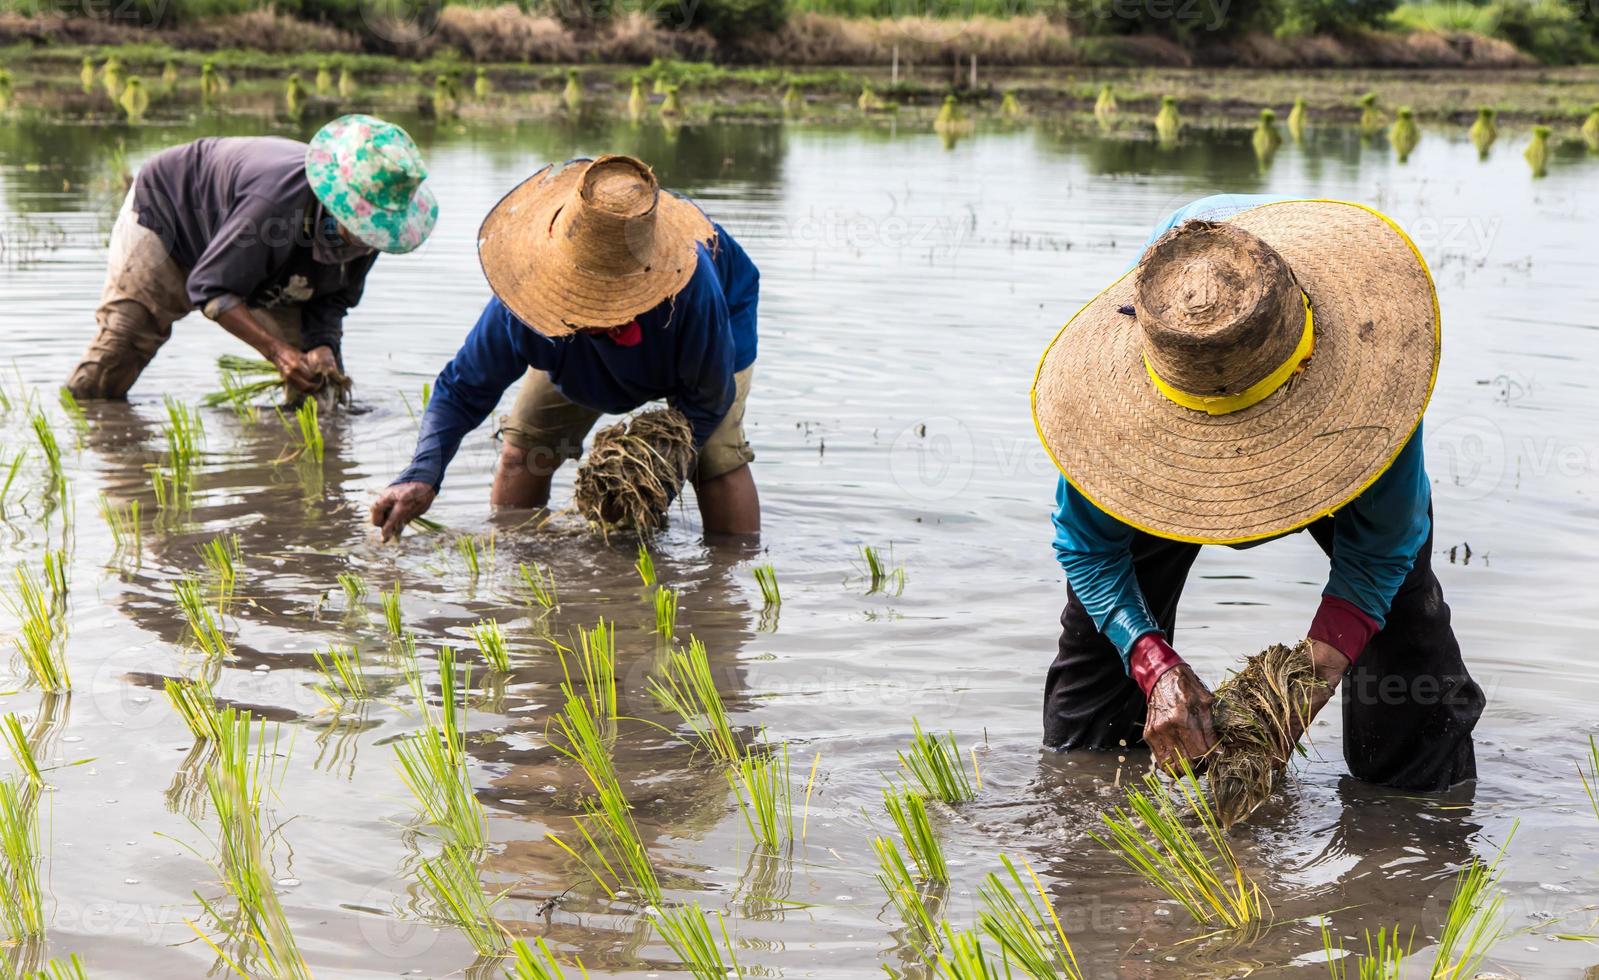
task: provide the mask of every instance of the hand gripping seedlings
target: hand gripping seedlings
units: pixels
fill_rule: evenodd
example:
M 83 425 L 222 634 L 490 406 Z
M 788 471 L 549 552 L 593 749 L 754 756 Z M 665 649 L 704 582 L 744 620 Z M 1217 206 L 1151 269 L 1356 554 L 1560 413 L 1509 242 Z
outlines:
M 1277 643 L 1247 660 L 1244 667 L 1216 689 L 1213 715 L 1218 744 L 1207 766 L 1207 776 L 1217 814 L 1224 829 L 1248 817 L 1277 787 L 1297 746 L 1297 736 L 1316 692 L 1323 687 L 1311 661 L 1308 642 L 1304 641 L 1291 648 Z

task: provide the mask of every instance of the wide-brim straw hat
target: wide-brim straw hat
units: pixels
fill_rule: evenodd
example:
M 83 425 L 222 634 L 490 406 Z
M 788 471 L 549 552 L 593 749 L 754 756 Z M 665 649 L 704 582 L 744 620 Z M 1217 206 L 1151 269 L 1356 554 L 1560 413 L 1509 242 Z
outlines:
M 1149 247 L 1138 265 L 1085 306 L 1061 329 L 1043 355 L 1033 387 L 1034 417 L 1041 439 L 1063 476 L 1097 507 L 1124 523 L 1164 538 L 1200 543 L 1241 543 L 1286 533 L 1330 514 L 1357 497 L 1387 469 L 1418 427 L 1434 385 L 1440 350 L 1440 317 L 1433 280 L 1416 246 L 1391 219 L 1362 205 L 1325 199 L 1266 203 L 1220 222 L 1188 221 Z
M 334 120 L 321 128 L 308 144 L 305 165 L 307 179 L 322 206 L 361 242 L 380 251 L 397 254 L 413 251 L 428 238 L 439 216 L 436 198 L 424 182 L 428 175 L 416 144 L 402 128 L 366 114 L 349 114 Z
M 546 336 L 564 336 L 579 330 L 621 326 L 681 291 L 691 278 L 697 265 L 697 244 L 714 238 L 712 223 L 696 205 L 661 190 L 651 168 L 630 156 L 610 155 L 544 168 L 507 194 L 486 216 L 479 233 L 479 259 L 491 289 L 520 320 Z

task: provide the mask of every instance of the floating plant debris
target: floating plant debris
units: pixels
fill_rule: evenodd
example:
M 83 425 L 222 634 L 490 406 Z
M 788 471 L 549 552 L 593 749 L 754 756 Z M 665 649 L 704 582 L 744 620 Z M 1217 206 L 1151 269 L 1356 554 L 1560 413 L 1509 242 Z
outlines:
M 1243 668 L 1216 688 L 1213 716 L 1217 745 L 1207 762 L 1208 781 L 1222 828 L 1228 828 L 1247 817 L 1274 792 L 1296 747 L 1297 738 L 1314 696 L 1325 685 L 1317 676 L 1311 660 L 1308 640 L 1291 647 L 1275 644 L 1248 659 Z
M 669 508 L 691 473 L 695 458 L 692 427 L 680 411 L 668 408 L 644 412 L 599 431 L 574 481 L 573 501 L 582 516 L 599 528 L 630 528 L 647 534 L 664 526 Z

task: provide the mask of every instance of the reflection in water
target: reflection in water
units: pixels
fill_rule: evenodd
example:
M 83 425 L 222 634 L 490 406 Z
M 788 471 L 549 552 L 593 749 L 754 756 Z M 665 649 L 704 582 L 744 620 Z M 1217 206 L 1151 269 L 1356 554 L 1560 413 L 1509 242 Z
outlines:
M 424 119 L 412 101 L 393 114 L 421 143 L 443 204 L 439 231 L 412 263 L 379 262 L 347 338 L 359 412 L 328 417 L 322 466 L 281 462 L 293 440 L 268 411 L 253 425 L 207 409 L 207 443 L 189 514 L 157 526 L 149 468 L 163 460 L 161 394 L 192 402 L 216 385 L 214 358 L 236 346 L 196 317 L 179 325 L 174 356 L 158 359 L 127 405 L 89 405 L 83 447 L 66 446 L 71 506 L 52 512 L 47 541 L 72 553 L 69 648 L 77 694 L 48 706 L 30 689 L 0 696 L 27 719 L 40 756 L 97 761 L 52 772 L 52 949 L 88 951 L 91 971 L 187 975 L 211 963 L 186 926 L 205 867 L 159 832 L 193 843 L 198 749 L 161 694 L 165 678 L 208 673 L 221 700 L 281 721 L 294 736 L 280 794 L 294 846 L 276 869 L 295 934 L 321 974 L 344 977 L 493 972 L 452 930 L 435 931 L 410 875 L 431 850 L 394 769 L 393 741 L 417 728 L 402 669 L 448 645 L 474 660 L 471 626 L 491 617 L 504 627 L 513 668 L 501 677 L 474 665 L 467 744 L 493 844 L 481 870 L 507 929 L 583 956 L 591 971 L 635 974 L 676 968 L 636 902 L 606 899 L 549 836 L 568 833 L 586 780 L 545 739 L 564 674 L 554 647 L 603 618 L 616 623 L 622 700 L 618 771 L 671 895 L 733 912 L 741 962 L 769 974 L 857 977 L 921 973 L 873 876 L 881 784 L 916 719 L 980 749 L 984 788 L 977 803 L 934 813 L 956 879 L 942 906 L 958 927 L 975 919 L 974 885 L 1008 852 L 1041 872 L 1088 976 L 1316 975 L 1317 915 L 1347 938 L 1387 925 L 1434 937 L 1454 868 L 1493 853 L 1522 819 L 1507 859 L 1513 912 L 1562 914 L 1599 900 L 1589 871 L 1599 825 L 1577 808 L 1572 762 L 1597 691 L 1570 678 L 1583 630 L 1599 612 L 1583 570 L 1599 520 L 1589 496 L 1591 441 L 1595 384 L 1584 366 L 1599 300 L 1588 288 L 1593 165 L 1580 146 L 1550 145 L 1549 176 L 1534 185 L 1518 152 L 1478 156 L 1462 134 L 1429 133 L 1402 170 L 1382 137 L 1319 125 L 1261 157 L 1252 133 L 1188 126 L 1165 148 L 1145 126 L 981 125 L 946 150 L 938 135 L 884 120 L 857 127 L 632 123 L 589 111 L 512 124 Z M 1427 429 L 1441 551 L 1467 541 L 1481 560 L 1439 567 L 1473 671 L 1493 687 L 1474 799 L 1395 798 L 1342 778 L 1334 716 L 1283 796 L 1237 832 L 1234 847 L 1271 896 L 1279 924 L 1248 950 L 1195 942 L 1189 923 L 1089 837 L 1147 757 L 1056 756 L 1038 751 L 1038 692 L 1062 595 L 1045 537 L 1053 471 L 1033 439 L 1026 395 L 1037 354 L 1068 314 L 1123 270 L 1158 216 L 1212 191 L 1307 194 L 1370 201 L 1408 227 L 1438 276 L 1449 338 Z M 823 754 L 801 841 L 787 860 L 754 849 L 721 771 L 670 733 L 677 723 L 642 693 L 661 651 L 630 543 L 596 543 L 559 511 L 542 530 L 487 515 L 492 425 L 469 438 L 435 511 L 447 531 L 382 548 L 363 525 L 367 503 L 413 446 L 416 394 L 453 352 L 487 296 L 471 248 L 481 216 L 508 189 L 544 164 L 610 150 L 638 155 L 725 222 L 762 265 L 764 377 L 749 418 L 770 519 L 762 554 L 705 547 L 686 506 L 655 548 L 659 579 L 683 595 L 677 640 L 703 639 L 736 724 L 792 743 L 797 779 Z M 123 173 L 160 147 L 209 134 L 312 133 L 322 118 L 277 122 L 277 83 L 253 116 L 203 111 L 145 126 L 64 124 L 21 113 L 0 128 L 0 197 L 5 229 L 34 228 L 0 265 L 8 353 L 25 382 L 50 393 L 87 343 Z M 1243 555 L 1206 552 L 1183 605 L 1188 657 L 1212 681 L 1242 652 L 1302 630 L 1326 567 L 1313 545 L 1287 540 Z M 238 535 L 241 557 L 226 663 L 200 655 L 171 599 L 174 582 L 205 571 L 197 547 L 225 532 Z M 1497 956 L 1525 976 L 1574 976 L 1588 963 L 1581 949 L 1543 939 L 1504 944 Z M 314 651 L 358 646 L 371 696 L 330 705 Z M 852 566 L 862 544 L 892 549 L 909 577 L 902 595 L 866 595 Z M 97 515 L 100 493 L 113 504 L 139 501 L 146 525 L 137 561 L 118 556 Z M 42 499 L 8 508 L 0 558 L 37 564 Z M 529 601 L 517 564 L 549 568 L 561 595 L 555 612 Z M 382 620 L 379 593 L 395 586 L 418 653 L 396 646 Z M 771 561 L 785 604 L 765 611 L 749 567 Z M 32 442 L 23 410 L 2 417 L 7 456 Z M 474 578 L 454 545 L 462 535 L 486 543 Z M 339 575 L 360 575 L 370 593 L 346 600 Z

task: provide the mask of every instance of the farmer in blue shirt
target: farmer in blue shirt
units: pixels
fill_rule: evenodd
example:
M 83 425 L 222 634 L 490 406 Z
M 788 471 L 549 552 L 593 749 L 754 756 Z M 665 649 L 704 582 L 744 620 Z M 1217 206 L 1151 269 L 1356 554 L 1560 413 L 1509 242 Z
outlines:
M 1042 359 L 1034 389 L 1034 412 L 1041 437 L 1062 475 L 1057 488 L 1054 549 L 1069 581 L 1058 654 L 1047 675 L 1044 711 L 1045 744 L 1062 749 L 1146 744 L 1163 766 L 1204 756 L 1214 745 L 1210 692 L 1173 648 L 1176 609 L 1187 573 L 1204 543 L 1242 547 L 1305 529 L 1330 557 L 1330 574 L 1307 633 L 1322 689 L 1299 721 L 1301 732 L 1342 683 L 1345 760 L 1356 778 L 1415 790 L 1439 790 L 1475 776 L 1472 730 L 1484 706 L 1484 695 L 1465 669 L 1431 560 L 1432 516 L 1419 427 L 1439 362 L 1439 316 L 1431 275 L 1408 237 L 1386 217 L 1357 204 L 1220 195 L 1196 201 L 1159 225 L 1136 267 L 1085 307 L 1059 333 Z
M 546 505 L 555 468 L 580 455 L 584 437 L 603 413 L 623 413 L 663 398 L 687 416 L 698 454 L 693 480 L 705 531 L 716 536 L 758 534 L 761 514 L 742 422 L 756 350 L 757 270 L 738 243 L 690 202 L 661 191 L 650 168 L 629 156 L 607 156 L 542 170 L 510 193 L 486 218 L 479 235 L 480 261 L 494 295 L 461 348 L 437 378 L 411 464 L 373 505 L 372 520 L 389 540 L 431 505 L 464 435 L 483 422 L 515 380 L 527 375 L 510 414 L 502 420 L 503 446 L 490 500 L 495 507 L 528 508 Z

